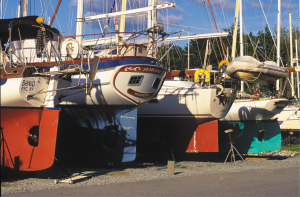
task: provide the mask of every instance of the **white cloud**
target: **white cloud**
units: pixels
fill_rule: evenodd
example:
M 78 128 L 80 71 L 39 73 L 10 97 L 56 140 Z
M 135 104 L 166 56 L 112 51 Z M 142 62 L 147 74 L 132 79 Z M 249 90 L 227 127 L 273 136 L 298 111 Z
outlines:
M 181 24 L 179 23 L 183 20 L 183 16 L 182 15 L 178 16 L 174 15 L 168 15 L 168 22 L 171 24 Z M 167 21 L 166 17 L 164 16 L 160 13 L 158 13 L 158 21 L 161 22 L 166 23 Z
M 170 8 L 169 10 L 173 12 L 174 13 L 181 14 L 179 13 L 184 13 L 185 12 L 184 9 L 177 5 L 176 4 L 175 8 Z

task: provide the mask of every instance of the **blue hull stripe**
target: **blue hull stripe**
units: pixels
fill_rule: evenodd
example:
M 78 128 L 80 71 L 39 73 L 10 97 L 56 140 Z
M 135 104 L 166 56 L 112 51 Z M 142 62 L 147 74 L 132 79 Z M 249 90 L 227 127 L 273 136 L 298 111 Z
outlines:
M 119 66 L 126 65 L 137 64 L 141 64 L 156 65 L 156 62 L 152 60 L 148 59 L 118 59 L 118 60 L 100 61 L 99 65 L 98 66 L 98 70 L 105 69 L 107 69 Z M 86 63 L 83 64 L 83 69 L 86 70 L 88 70 L 88 64 Z M 90 63 L 90 68 L 92 65 L 92 63 Z M 67 67 L 71 65 L 72 64 L 68 65 L 67 66 Z

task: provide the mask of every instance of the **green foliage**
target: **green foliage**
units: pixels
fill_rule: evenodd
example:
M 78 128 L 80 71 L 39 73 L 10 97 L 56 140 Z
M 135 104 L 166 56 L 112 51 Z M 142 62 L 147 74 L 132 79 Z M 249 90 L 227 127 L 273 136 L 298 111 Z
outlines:
M 300 145 L 291 145 L 291 147 L 282 147 L 281 150 L 295 151 L 300 153 Z

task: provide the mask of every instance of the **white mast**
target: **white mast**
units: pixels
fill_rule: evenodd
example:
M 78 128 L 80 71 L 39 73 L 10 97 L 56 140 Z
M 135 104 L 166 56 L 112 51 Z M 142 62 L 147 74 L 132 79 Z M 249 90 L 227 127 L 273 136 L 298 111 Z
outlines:
M 190 61 L 190 43 L 189 45 L 190 41 L 188 38 L 188 62 L 187 69 L 189 69 Z M 190 28 L 188 28 L 188 36 L 190 36 Z
M 3 0 L 1 0 L 0 4 L 1 2 L 0 7 L 0 19 L 3 19 Z
M 21 16 L 21 2 L 19 2 L 18 7 L 18 13 L 17 17 L 20 18 Z
M 232 50 L 232 56 L 231 54 L 232 60 L 235 59 L 236 44 L 237 38 L 237 30 L 238 20 L 239 8 L 240 0 L 236 0 L 235 16 L 234 23 L 233 37 Z
M 289 21 L 290 37 L 290 67 L 293 67 L 293 54 L 292 39 L 292 32 L 291 17 L 291 12 L 289 12 Z M 292 95 L 290 96 L 294 97 L 294 76 L 293 78 L 294 73 L 292 71 L 291 74 L 291 85 L 292 87 L 291 86 Z
M 28 0 L 21 0 L 21 6 L 20 13 L 21 11 L 20 16 L 23 17 L 24 17 L 28 15 L 27 10 L 28 4 Z
M 120 32 L 124 32 L 125 30 L 125 23 L 126 15 L 121 15 L 120 26 Z M 122 4 L 121 11 L 126 11 L 127 4 L 127 0 L 122 0 Z M 120 33 L 120 36 L 124 35 L 124 33 Z
M 243 56 L 244 52 L 243 54 L 243 25 L 242 10 L 242 0 L 240 0 L 240 13 L 239 11 L 240 15 L 240 56 Z M 241 81 L 241 93 L 245 92 L 244 91 L 244 83 L 245 82 Z
M 277 21 L 277 66 L 280 67 L 280 36 L 281 32 L 280 34 L 281 20 L 281 0 L 278 0 L 278 6 Z M 279 91 L 279 80 L 277 80 L 276 83 L 276 89 L 278 93 Z
M 296 71 L 297 77 L 297 97 L 299 100 L 300 96 L 299 83 L 299 71 Z M 296 65 L 298 69 L 298 55 L 297 44 L 297 40 L 295 40 L 296 54 Z
M 77 15 L 76 32 L 76 40 L 78 41 L 79 45 L 80 46 L 81 46 L 82 40 L 83 37 L 78 35 L 82 35 L 83 29 L 83 9 L 84 3 L 83 5 L 83 0 L 78 0 Z

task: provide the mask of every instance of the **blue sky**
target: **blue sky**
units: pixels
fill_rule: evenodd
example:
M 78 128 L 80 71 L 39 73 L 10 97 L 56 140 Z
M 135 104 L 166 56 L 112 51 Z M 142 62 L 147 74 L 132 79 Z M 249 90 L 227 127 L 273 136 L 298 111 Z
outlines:
M 208 0 L 175 0 L 176 7 L 158 11 L 159 22 L 167 22 L 167 17 L 169 24 L 167 28 L 165 25 L 165 30 L 170 32 L 185 29 L 183 35 L 187 35 L 189 26 L 191 34 L 209 33 L 217 32 L 212 19 L 211 11 L 208 5 Z M 264 18 L 262 10 L 267 14 L 271 0 L 243 0 L 243 15 L 244 33 L 248 33 L 251 31 L 255 34 L 262 29 Z M 77 0 L 63 0 L 58 11 L 56 20 L 54 21 L 53 26 L 62 32 L 66 36 L 75 34 L 77 7 Z M 235 4 L 235 0 L 210 0 L 219 31 L 229 27 L 234 23 Z M 43 11 L 45 16 L 52 16 L 58 0 L 28 0 L 28 14 L 41 16 Z M 288 28 L 288 12 L 292 12 L 292 21 L 294 26 L 299 27 L 299 0 L 282 0 L 282 10 L 281 25 Z M 85 0 L 85 8 L 84 15 L 87 16 L 97 13 L 99 14 L 111 9 L 110 8 L 113 0 Z M 126 31 L 132 31 L 134 22 L 135 31 L 143 30 L 146 26 L 147 18 L 144 13 L 141 17 L 131 17 L 126 19 Z M 5 0 L 4 3 L 5 18 L 17 17 L 17 5 L 20 0 Z M 273 30 L 277 21 L 277 0 L 272 0 L 272 2 L 267 19 L 269 24 L 272 29 L 272 33 L 274 34 Z M 101 29 L 97 22 L 90 22 L 84 26 L 84 34 L 95 33 L 101 33 Z M 128 0 L 127 9 L 131 8 L 144 7 L 147 5 L 147 0 Z M 120 10 L 121 0 L 117 0 L 117 5 Z M 188 41 L 181 41 L 178 44 L 182 46 Z M 114 28 L 115 19 L 111 24 L 110 28 Z M 158 3 L 166 2 L 166 0 L 158 0 Z M 103 28 L 105 21 L 101 22 Z M 263 4 L 261 9 L 260 1 Z M 169 3 L 174 0 L 168 0 Z M 105 2 L 108 2 L 107 7 Z M 41 1 L 43 5 L 41 7 Z

